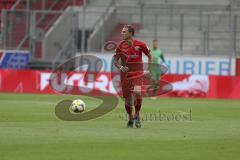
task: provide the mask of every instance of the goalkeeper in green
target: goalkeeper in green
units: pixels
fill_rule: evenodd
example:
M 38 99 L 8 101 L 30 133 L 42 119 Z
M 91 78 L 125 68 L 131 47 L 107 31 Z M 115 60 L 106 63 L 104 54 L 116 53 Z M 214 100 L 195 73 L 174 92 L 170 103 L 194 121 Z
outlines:
M 158 44 L 157 40 L 153 40 L 153 45 L 151 49 L 150 48 L 150 52 L 151 54 L 153 59 L 153 63 L 151 67 L 150 71 L 152 82 L 153 87 L 154 91 L 154 95 L 158 89 L 160 77 L 161 75 L 161 68 L 159 68 L 160 64 L 159 66 L 159 57 L 165 64 L 165 59 L 162 51 L 158 48 Z

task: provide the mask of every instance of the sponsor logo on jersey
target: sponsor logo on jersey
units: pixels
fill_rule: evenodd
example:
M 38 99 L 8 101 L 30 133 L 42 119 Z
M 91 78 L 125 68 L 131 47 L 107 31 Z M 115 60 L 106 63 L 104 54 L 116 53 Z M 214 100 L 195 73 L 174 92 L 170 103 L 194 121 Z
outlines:
M 137 51 L 141 50 L 140 49 L 140 46 L 136 46 L 133 48 Z

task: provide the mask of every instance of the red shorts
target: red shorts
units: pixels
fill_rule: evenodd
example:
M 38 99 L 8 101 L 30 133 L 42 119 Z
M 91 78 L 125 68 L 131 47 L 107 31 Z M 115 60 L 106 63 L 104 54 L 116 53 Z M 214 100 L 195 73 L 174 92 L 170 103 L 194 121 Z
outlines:
M 122 93 L 124 98 L 130 98 L 128 97 L 132 96 L 133 92 L 135 86 L 139 86 L 142 87 L 143 81 L 141 76 L 140 78 L 128 79 L 123 78 L 121 79 Z

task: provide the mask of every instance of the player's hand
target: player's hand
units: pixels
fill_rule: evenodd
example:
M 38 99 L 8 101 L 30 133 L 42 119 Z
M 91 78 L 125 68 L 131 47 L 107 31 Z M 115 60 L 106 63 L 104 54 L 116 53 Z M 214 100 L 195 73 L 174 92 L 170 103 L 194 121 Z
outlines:
M 120 69 L 121 71 L 125 73 L 126 72 L 130 69 L 129 68 L 125 66 L 121 66 Z
M 148 79 L 151 78 L 151 74 L 150 71 L 146 70 L 148 71 L 144 71 L 143 73 L 143 77 L 144 79 Z
M 144 73 L 145 74 L 149 74 L 151 72 L 149 70 L 145 70 Z
M 148 70 L 147 70 L 142 73 L 146 76 L 150 75 L 150 71 Z

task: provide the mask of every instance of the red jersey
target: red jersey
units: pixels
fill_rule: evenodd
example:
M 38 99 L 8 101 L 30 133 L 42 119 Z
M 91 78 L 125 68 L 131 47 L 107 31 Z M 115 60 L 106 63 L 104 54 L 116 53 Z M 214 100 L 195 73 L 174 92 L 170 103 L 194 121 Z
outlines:
M 122 66 L 126 66 L 130 69 L 129 70 L 127 73 L 123 73 L 122 71 L 121 77 L 123 78 L 127 78 L 129 79 L 141 77 L 143 74 L 143 65 L 142 56 L 143 52 L 146 56 L 150 56 L 150 52 L 148 48 L 145 43 L 137 40 L 133 40 L 132 43 L 127 46 L 120 43 L 117 48 L 115 56 L 120 56 Z M 126 41 L 123 43 L 127 43 Z

